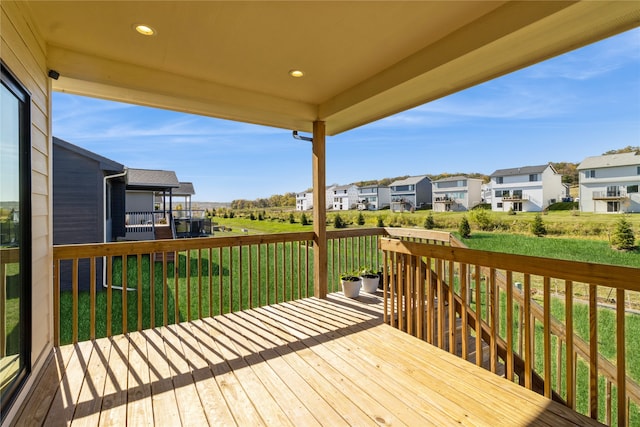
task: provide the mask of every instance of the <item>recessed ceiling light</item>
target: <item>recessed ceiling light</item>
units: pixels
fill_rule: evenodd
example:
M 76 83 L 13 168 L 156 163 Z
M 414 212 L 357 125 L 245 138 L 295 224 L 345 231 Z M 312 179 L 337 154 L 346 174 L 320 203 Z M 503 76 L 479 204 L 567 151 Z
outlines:
M 304 72 L 300 70 L 299 70 L 294 69 L 289 71 L 289 75 L 296 78 L 302 77 L 304 76 Z
M 147 25 L 141 24 L 136 24 L 135 26 L 134 24 L 134 29 L 140 34 L 147 36 L 152 36 L 156 34 L 156 31 L 151 27 Z

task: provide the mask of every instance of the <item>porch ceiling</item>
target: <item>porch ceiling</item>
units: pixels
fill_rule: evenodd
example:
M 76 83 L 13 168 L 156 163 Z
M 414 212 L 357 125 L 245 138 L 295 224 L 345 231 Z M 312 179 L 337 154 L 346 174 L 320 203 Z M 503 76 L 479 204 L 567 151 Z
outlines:
M 55 90 L 294 130 L 311 131 L 313 120 L 324 120 L 330 136 L 438 98 L 640 25 L 640 3 L 625 1 L 551 1 L 519 2 L 487 1 L 299 2 L 84 1 L 30 1 L 27 5 L 46 44 L 48 67 L 59 72 L 61 77 L 52 83 Z M 150 37 L 141 36 L 132 29 L 137 22 L 152 26 L 158 33 Z M 294 68 L 305 71 L 305 77 L 293 78 L 287 73 Z

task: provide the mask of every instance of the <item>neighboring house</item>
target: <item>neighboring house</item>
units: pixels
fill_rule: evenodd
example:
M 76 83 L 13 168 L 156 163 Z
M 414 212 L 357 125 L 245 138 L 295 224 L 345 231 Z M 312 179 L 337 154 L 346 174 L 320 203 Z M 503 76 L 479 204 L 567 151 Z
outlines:
M 296 194 L 296 210 L 300 211 L 304 211 L 309 210 L 313 208 L 313 191 L 307 191 Z
M 492 206 L 492 211 L 509 211 L 538 212 L 543 210 L 551 204 L 562 200 L 565 195 L 565 188 L 562 183 L 562 176 L 550 165 L 542 165 L 496 170 L 491 176 L 491 186 L 493 191 Z
M 491 182 L 487 183 L 483 183 L 481 187 L 481 193 L 482 203 L 488 204 L 492 204 L 493 196 L 493 192 L 491 184 Z
M 582 161 L 577 168 L 579 172 L 579 195 L 580 211 L 587 212 L 605 213 L 610 212 L 640 212 L 640 195 L 639 191 L 640 181 L 640 155 L 634 152 L 589 157 Z
M 432 196 L 433 198 L 433 210 L 437 212 L 454 211 L 466 211 L 481 203 L 482 197 L 482 180 L 475 178 L 469 178 L 462 176 L 455 176 L 438 180 L 433 182 Z
M 53 137 L 53 163 L 52 167 L 53 183 L 53 245 L 109 242 L 125 236 L 125 219 L 124 208 L 125 196 L 124 165 L 55 137 Z M 71 284 L 70 266 L 63 266 L 60 276 L 62 289 L 70 289 Z M 89 284 L 89 263 L 80 266 L 80 283 Z M 101 283 L 101 266 L 98 264 L 96 282 Z
M 174 171 L 128 168 L 126 177 L 127 181 L 126 190 L 126 240 L 150 240 L 155 238 L 153 226 L 158 219 L 154 217 L 156 193 L 161 193 L 163 202 L 162 212 L 171 212 L 173 208 L 173 192 L 181 186 Z M 170 218 L 165 217 L 163 221 L 168 222 Z
M 332 210 L 345 210 L 354 209 L 358 202 L 358 193 L 357 186 L 352 184 L 348 185 L 336 186 L 332 188 L 333 195 L 332 198 Z
M 432 202 L 432 182 L 426 175 L 420 176 L 409 177 L 405 179 L 395 181 L 390 184 L 391 210 L 394 212 L 412 211 L 419 208 L 425 208 L 431 206 Z
M 385 186 L 371 185 L 357 187 L 358 197 L 357 210 L 379 210 L 390 206 L 390 188 Z

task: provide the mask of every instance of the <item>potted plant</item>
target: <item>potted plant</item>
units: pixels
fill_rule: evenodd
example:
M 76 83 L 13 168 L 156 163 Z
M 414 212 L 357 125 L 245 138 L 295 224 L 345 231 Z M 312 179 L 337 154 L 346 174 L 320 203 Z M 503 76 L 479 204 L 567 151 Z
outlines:
M 359 296 L 360 289 L 362 285 L 362 281 L 361 277 L 359 277 L 357 272 L 348 272 L 341 274 L 340 279 L 344 295 L 349 298 L 355 298 Z
M 380 275 L 372 269 L 367 267 L 360 268 L 360 276 L 362 279 L 363 291 L 369 293 L 375 293 L 378 287 Z

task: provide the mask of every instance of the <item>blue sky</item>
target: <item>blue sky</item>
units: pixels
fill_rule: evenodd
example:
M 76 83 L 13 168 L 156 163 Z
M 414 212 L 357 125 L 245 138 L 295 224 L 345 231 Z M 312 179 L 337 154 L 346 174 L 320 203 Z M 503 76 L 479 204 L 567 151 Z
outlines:
M 640 145 L 640 28 L 630 31 L 439 100 L 327 139 L 327 183 L 347 184 L 353 182 L 397 176 L 462 172 L 490 174 L 497 169 L 564 161 L 579 162 L 586 157 L 629 145 Z M 291 131 L 239 123 L 64 94 L 55 92 L 53 99 L 53 134 L 58 137 L 133 168 L 166 169 L 175 171 L 181 181 L 193 181 L 196 192 L 194 201 L 227 202 L 236 199 L 254 199 L 289 192 L 303 191 L 311 186 L 311 143 L 292 139 Z

